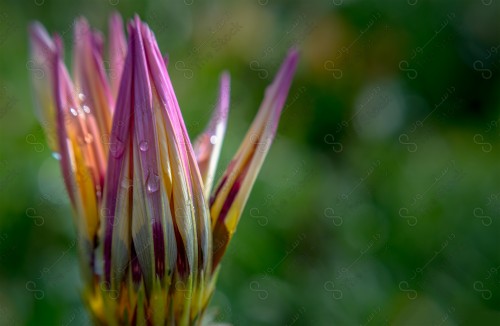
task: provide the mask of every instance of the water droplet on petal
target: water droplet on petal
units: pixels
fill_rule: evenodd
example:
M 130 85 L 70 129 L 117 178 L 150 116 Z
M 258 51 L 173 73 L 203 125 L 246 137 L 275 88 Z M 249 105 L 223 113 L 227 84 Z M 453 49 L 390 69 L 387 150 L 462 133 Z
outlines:
M 110 143 L 110 152 L 112 156 L 116 158 L 120 158 L 122 155 L 124 151 L 125 147 L 123 142 L 117 138 Z
M 127 189 L 133 186 L 133 181 L 130 179 L 126 177 L 124 177 L 121 182 L 121 186 L 126 189 Z
M 215 145 L 217 141 L 217 137 L 216 135 L 212 135 L 210 138 L 210 143 L 214 145 Z
M 79 100 L 83 102 L 84 100 L 85 102 L 86 97 L 83 93 L 79 93 L 78 96 Z
M 57 152 L 52 152 L 52 157 L 57 160 L 59 160 L 57 161 L 61 160 L 61 155 Z
M 90 109 L 87 105 L 83 105 L 83 111 L 88 114 L 90 113 Z
M 148 150 L 149 146 L 147 141 L 141 141 L 139 145 L 139 147 L 141 151 L 146 152 Z
M 90 143 L 93 141 L 93 136 L 89 133 L 85 135 L 84 138 L 85 143 L 89 144 Z
M 160 184 L 160 178 L 157 174 L 153 172 L 149 172 L 146 182 L 147 190 L 149 193 L 153 193 L 159 190 Z
M 73 116 L 77 116 L 78 114 L 77 110 L 73 109 L 75 108 L 70 108 L 70 112 Z

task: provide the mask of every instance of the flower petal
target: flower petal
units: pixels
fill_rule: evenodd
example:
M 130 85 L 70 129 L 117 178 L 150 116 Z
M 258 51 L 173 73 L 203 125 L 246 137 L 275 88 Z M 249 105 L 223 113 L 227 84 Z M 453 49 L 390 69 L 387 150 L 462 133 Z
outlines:
M 127 49 L 127 45 L 121 16 L 117 13 L 113 13 L 110 18 L 109 23 L 109 47 L 110 69 L 109 80 L 110 78 L 111 91 L 114 98 L 118 95 L 118 91 Z
M 125 186 L 129 188 L 133 187 L 133 179 L 127 170 L 125 176 L 122 172 L 128 163 L 128 171 L 133 167 L 133 162 L 131 157 L 130 142 L 131 123 L 133 115 L 132 108 L 133 57 L 132 53 L 133 38 L 129 42 L 128 51 L 117 100 L 109 142 L 109 153 L 103 203 L 101 211 L 101 236 L 103 249 L 98 252 L 102 254 L 104 271 L 98 271 L 103 274 L 105 281 L 115 288 L 125 273 L 121 266 L 129 267 L 131 259 L 131 235 L 124 234 L 126 224 L 130 224 L 130 221 L 124 222 L 120 226 L 120 220 L 130 218 L 128 214 L 121 216 L 116 214 L 120 209 L 118 199 L 124 200 L 120 195 L 119 188 Z M 112 248 L 116 248 L 120 240 L 125 241 L 125 246 L 121 247 L 126 253 L 118 253 L 116 258 L 111 256 Z M 117 270 L 111 271 L 113 257 L 113 265 Z M 121 205 L 129 205 L 122 202 Z M 114 235 L 115 231 L 119 235 Z M 134 262 L 139 261 L 135 258 Z
M 161 195 L 166 192 L 162 187 L 160 169 L 158 141 L 156 126 L 157 113 L 153 109 L 153 91 L 150 80 L 144 47 L 144 42 L 140 31 L 141 23 L 137 18 L 131 32 L 134 36 L 134 44 L 133 53 L 134 57 L 133 108 L 134 119 L 133 128 L 134 137 L 132 141 L 134 160 L 134 209 L 139 213 L 134 215 L 132 223 L 132 233 L 136 247 L 140 248 L 150 243 L 154 244 L 153 262 L 148 262 L 140 253 L 138 257 L 142 267 L 147 268 L 148 264 L 153 263 L 154 272 L 142 269 L 147 281 L 145 287 L 149 289 L 152 284 L 147 278 L 156 275 L 163 279 L 165 272 L 165 244 L 163 228 L 165 215 L 170 216 L 170 209 L 168 201 L 164 203 L 163 200 L 167 198 Z
M 93 140 L 92 128 L 93 117 L 88 115 L 81 109 L 77 110 L 78 105 L 75 97 L 74 90 L 61 58 L 61 40 L 56 35 L 55 39 L 56 49 L 53 59 L 53 71 L 52 75 L 56 115 L 58 148 L 60 149 L 61 165 L 64 179 L 73 207 L 76 212 L 75 217 L 79 242 L 83 252 L 85 263 L 84 273 L 86 277 L 91 277 L 93 270 L 95 241 L 99 222 L 98 206 L 99 200 L 97 193 L 102 184 L 99 168 L 96 162 L 99 154 Z
M 29 27 L 30 36 L 31 58 L 28 62 L 28 67 L 32 74 L 32 82 L 35 97 L 34 102 L 38 119 L 44 130 L 48 144 L 52 151 L 58 152 L 58 147 L 56 135 L 56 122 L 55 111 L 54 94 L 53 85 L 54 87 L 53 74 L 54 68 L 53 63 L 56 50 L 54 42 L 40 23 L 36 22 Z
M 203 181 L 205 199 L 209 199 L 214 179 L 215 173 L 221 150 L 226 127 L 229 108 L 230 88 L 230 78 L 228 73 L 224 73 L 221 77 L 220 81 L 219 96 L 215 109 L 210 120 L 209 124 L 203 133 L 195 140 L 194 149 L 198 165 Z
M 73 56 L 73 68 L 75 81 L 75 89 L 80 92 L 79 98 L 83 105 L 86 105 L 95 115 L 100 134 L 108 134 L 111 129 L 111 119 L 114 103 L 105 74 L 102 56 L 102 39 L 96 34 L 92 32 L 87 22 L 83 17 L 76 21 L 74 35 L 75 42 Z
M 210 202 L 214 247 L 214 258 L 213 269 L 217 266 L 235 230 L 243 209 L 255 180 L 276 133 L 282 109 L 286 99 L 298 61 L 298 54 L 295 50 L 291 50 L 286 58 L 273 82 L 266 90 L 266 95 L 257 115 L 248 131 L 242 144 L 222 177 Z
M 176 228 L 178 248 L 178 258 L 177 269 L 181 278 L 177 279 L 188 292 L 181 293 L 183 298 L 199 305 L 204 297 L 202 283 L 210 279 L 212 256 L 212 243 L 209 212 L 206 200 L 203 195 L 203 185 L 195 157 L 172 85 L 153 33 L 144 25 L 143 34 L 147 59 L 154 87 L 157 93 L 163 119 L 163 126 L 166 135 L 169 165 L 168 170 L 171 176 L 171 184 L 167 185 L 167 189 L 171 189 L 171 196 L 173 203 L 173 215 Z M 182 302 L 178 308 L 184 311 L 189 310 Z M 191 312 L 197 312 L 196 306 Z

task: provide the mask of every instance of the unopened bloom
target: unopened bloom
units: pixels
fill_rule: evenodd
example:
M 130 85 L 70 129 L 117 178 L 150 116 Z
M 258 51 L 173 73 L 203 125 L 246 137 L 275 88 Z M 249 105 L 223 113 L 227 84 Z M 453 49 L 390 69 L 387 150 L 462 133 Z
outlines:
M 76 21 L 72 80 L 63 62 L 60 36 L 49 37 L 41 25 L 35 23 L 31 28 L 32 59 L 44 73 L 33 77 L 38 115 L 45 129 L 50 146 L 60 160 L 64 180 L 73 208 L 85 283 L 84 296 L 96 322 L 103 324 L 199 324 L 213 293 L 220 261 L 235 230 L 248 196 L 274 136 L 297 62 L 297 53 L 292 50 L 281 67 L 274 82 L 268 88 L 262 105 L 241 146 L 213 191 L 212 184 L 226 126 L 229 104 L 229 75 L 225 73 L 221 76 L 218 102 L 207 128 L 192 145 L 162 56 L 152 31 L 137 17 L 128 24 L 128 42 L 124 34 L 121 18 L 115 14 L 110 21 L 110 38 L 109 57 L 112 73 L 107 75 L 103 62 L 103 40 L 99 33 L 93 32 L 83 18 Z

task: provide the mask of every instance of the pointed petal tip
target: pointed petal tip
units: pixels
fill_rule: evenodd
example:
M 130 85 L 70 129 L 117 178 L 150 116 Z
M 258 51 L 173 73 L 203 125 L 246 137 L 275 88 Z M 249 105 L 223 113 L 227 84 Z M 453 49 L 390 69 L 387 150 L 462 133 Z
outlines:
M 291 48 L 279 69 L 271 85 L 269 85 L 267 91 L 271 92 L 265 97 L 270 99 L 275 103 L 270 107 L 273 107 L 276 113 L 278 118 L 282 110 L 290 89 L 297 66 L 299 58 L 299 51 L 295 48 Z M 277 118 L 276 123 L 280 120 Z
M 290 76 L 293 75 L 297 66 L 299 58 L 299 52 L 297 48 L 291 48 L 288 52 L 286 57 L 278 73 L 279 76 L 283 71 L 288 73 Z
M 129 23 L 129 26 L 130 30 L 129 31 L 129 35 L 136 34 L 134 35 L 138 36 L 141 34 L 141 30 L 142 22 L 138 14 L 135 14 L 133 18 Z
M 221 73 L 221 78 L 220 76 L 221 81 L 225 83 L 229 83 L 230 79 L 230 75 L 229 71 L 225 70 Z
M 28 27 L 28 30 L 31 36 L 34 37 L 38 35 L 40 35 L 44 33 L 48 35 L 43 25 L 38 21 L 34 21 L 30 23 Z
M 110 20 L 116 23 L 120 22 L 124 22 L 123 21 L 121 14 L 117 11 L 113 11 L 110 16 Z
M 74 30 L 76 31 L 80 31 L 86 29 L 90 29 L 90 26 L 87 20 L 84 16 L 80 16 L 76 18 L 75 19 L 75 23 Z
M 219 112 L 220 110 L 223 115 L 223 117 L 218 117 L 221 118 L 226 118 L 227 113 L 229 109 L 230 87 L 230 76 L 229 72 L 225 71 L 222 72 L 220 79 L 219 101 L 219 108 L 218 106 Z
M 298 60 L 299 54 L 299 49 L 297 47 L 293 47 L 291 48 L 290 48 L 287 54 L 287 59 L 289 59 Z
M 122 33 L 123 35 L 123 26 L 124 26 L 122 17 L 119 13 L 115 11 L 110 16 L 108 21 L 109 25 L 109 34 L 110 32 L 109 38 L 112 40 L 113 37 L 116 37 L 116 33 L 119 33 L 120 38 Z
M 278 72 L 277 73 L 273 83 L 280 84 L 289 84 L 293 78 L 298 62 L 299 58 L 299 51 L 295 48 L 291 48 L 288 52 L 286 57 L 283 62 Z M 288 87 L 284 87 L 287 88 L 286 92 L 288 92 Z
M 223 71 L 220 77 L 220 96 L 224 98 L 221 100 L 228 101 L 229 101 L 230 91 L 230 82 L 231 80 L 230 75 L 228 71 Z M 228 108 L 228 104 L 226 104 L 227 108 L 222 108 L 225 110 L 229 109 Z
M 135 14 L 133 18 L 133 22 L 135 23 L 136 28 L 139 28 L 141 26 L 142 22 L 140 16 L 137 14 Z
M 122 16 L 117 12 L 113 12 L 109 19 L 109 34 L 110 42 L 113 42 L 117 37 L 119 42 L 123 42 L 126 43 L 123 26 L 124 26 Z
M 53 50 L 54 45 L 52 40 L 50 36 L 45 28 L 40 22 L 36 21 L 34 21 L 29 25 L 28 29 L 30 37 L 30 41 L 32 44 L 32 46 L 46 48 Z

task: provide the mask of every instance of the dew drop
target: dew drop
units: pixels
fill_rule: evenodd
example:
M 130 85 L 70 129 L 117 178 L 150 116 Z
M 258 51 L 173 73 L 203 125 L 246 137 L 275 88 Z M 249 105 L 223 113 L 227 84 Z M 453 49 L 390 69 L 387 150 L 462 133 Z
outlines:
M 84 100 L 85 102 L 86 97 L 83 93 L 79 93 L 78 96 L 79 100 L 83 102 Z
M 73 116 L 77 116 L 78 114 L 77 110 L 73 108 L 70 108 L 70 112 Z
M 121 182 L 121 186 L 126 189 L 128 189 L 133 186 L 133 181 L 130 179 L 126 177 L 124 177 Z
M 90 143 L 93 141 L 93 136 L 89 133 L 87 133 L 84 137 L 84 139 L 85 143 L 89 144 Z
M 110 143 L 110 152 L 112 156 L 116 158 L 120 158 L 122 155 L 124 151 L 125 147 L 123 142 L 117 138 Z
M 83 111 L 88 114 L 90 113 L 90 109 L 87 105 L 83 105 Z
M 214 145 L 215 145 L 217 141 L 217 137 L 216 135 L 212 135 L 210 138 L 210 143 Z
M 146 182 L 147 190 L 149 193 L 153 193 L 159 190 L 160 184 L 160 178 L 157 174 L 153 172 L 149 172 Z
M 149 146 L 148 142 L 146 141 L 141 141 L 139 145 L 139 147 L 142 152 L 146 152 L 148 150 Z
M 57 161 L 61 160 L 61 155 L 57 152 L 52 152 L 52 157 L 57 160 L 59 160 Z

